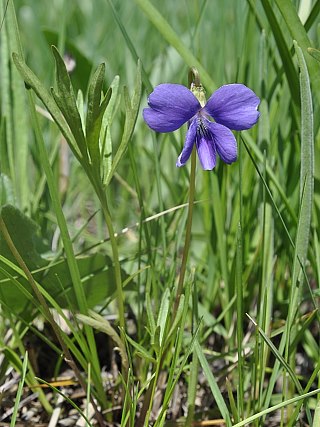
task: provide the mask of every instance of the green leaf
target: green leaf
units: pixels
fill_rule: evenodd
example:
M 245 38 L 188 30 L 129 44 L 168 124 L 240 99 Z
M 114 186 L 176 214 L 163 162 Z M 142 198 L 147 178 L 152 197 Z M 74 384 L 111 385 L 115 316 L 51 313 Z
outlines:
M 36 247 L 37 243 L 39 246 L 40 242 L 37 236 L 37 232 L 39 228 L 37 224 L 24 214 L 18 209 L 11 205 L 6 205 L 1 208 L 0 214 L 18 251 L 24 260 L 28 268 L 32 270 L 42 267 L 47 263 L 44 259 L 42 259 Z M 16 261 L 4 238 L 0 232 L 0 254 L 15 263 Z
M 217 383 L 212 373 L 211 369 L 200 345 L 196 338 L 194 345 L 199 360 L 203 370 L 206 378 L 208 382 L 213 396 L 220 411 L 221 415 L 225 421 L 228 427 L 232 425 L 230 418 L 229 412 L 222 395 Z
M 137 67 L 136 79 L 135 84 L 134 92 L 131 98 L 126 87 L 123 88 L 123 93 L 125 105 L 125 115 L 126 113 L 124 129 L 120 145 L 117 151 L 113 161 L 111 170 L 107 177 L 106 176 L 105 185 L 108 185 L 116 169 L 126 150 L 131 138 L 136 122 L 140 104 L 142 83 L 141 80 L 141 64 L 139 60 Z
M 28 365 L 28 354 L 26 350 L 22 366 L 21 379 L 20 379 L 18 388 L 15 400 L 14 409 L 12 414 L 10 423 L 10 427 L 14 427 L 16 424 L 17 415 L 18 415 L 19 406 L 23 390 L 23 386 L 26 378 L 26 376 Z
M 83 159 L 89 162 L 86 144 L 80 115 L 77 106 L 75 95 L 72 86 L 69 74 L 68 73 L 63 59 L 55 46 L 52 46 L 52 50 L 56 64 L 56 78 L 57 86 L 56 90 L 52 88 L 51 91 L 54 98 L 58 106 L 70 128 L 71 131 L 82 155 Z
M 150 362 L 155 364 L 156 363 L 156 359 L 141 345 L 133 340 L 130 336 L 126 335 L 126 340 L 134 347 L 137 352 L 138 355 L 144 359 Z
M 100 158 L 99 139 L 103 116 L 111 96 L 111 90 L 109 89 L 100 106 L 100 104 L 105 72 L 105 64 L 101 64 L 97 69 L 90 82 L 88 93 L 88 105 L 86 119 L 86 139 L 91 161 L 97 172 L 100 172 Z
M 261 0 L 262 5 L 264 9 L 274 36 L 282 62 L 287 79 L 289 87 L 292 97 L 297 105 L 299 102 L 299 85 L 295 68 L 290 51 L 288 47 L 281 28 L 276 16 L 274 12 L 273 6 L 269 0 Z
M 280 409 L 293 404 L 300 401 L 312 396 L 320 392 L 319 388 L 308 393 L 302 394 L 295 397 L 291 399 L 287 400 L 275 405 L 268 408 L 249 417 L 236 424 L 233 425 L 233 427 L 241 427 L 246 425 L 250 425 L 253 421 L 258 419 L 264 416 L 269 413 L 277 411 Z
M 305 56 L 305 60 L 308 70 L 311 81 L 314 87 L 318 89 L 320 85 L 320 72 L 318 63 L 311 57 L 306 55 L 308 48 L 312 46 L 312 44 L 304 27 L 299 17 L 294 3 L 290 0 L 275 0 L 276 3 L 286 23 L 291 35 L 292 39 L 296 41 Z M 320 103 L 320 91 L 315 89 L 315 95 Z
M 79 48 L 77 46 L 74 38 L 67 37 L 64 41 L 64 52 L 67 52 L 68 56 L 75 62 L 75 66 L 70 75 L 73 87 L 77 92 L 79 89 L 84 93 L 86 93 L 88 87 L 90 74 L 93 68 L 93 62 L 85 55 L 90 53 L 87 51 L 85 52 Z M 59 46 L 61 39 L 61 33 L 56 32 L 51 29 L 46 28 L 42 30 L 42 31 L 47 43 L 47 46 Z
M 125 345 L 124 343 L 111 325 L 109 321 L 102 316 L 98 314 L 91 310 L 89 312 L 90 316 L 83 315 L 78 313 L 77 318 L 83 323 L 89 325 L 94 328 L 98 330 L 107 334 L 114 342 L 118 346 L 121 356 L 123 365 L 128 372 L 129 365 Z
M 120 97 L 118 96 L 119 92 L 119 76 L 115 76 L 110 86 L 111 92 L 111 97 L 108 104 L 102 119 L 102 123 L 100 135 L 100 140 L 102 141 L 101 152 L 101 156 L 102 160 L 101 165 L 102 171 L 101 169 L 102 180 L 104 184 L 106 179 L 109 174 L 111 170 L 112 164 L 112 144 L 111 133 L 110 129 L 114 114 L 119 104 Z
M 17 68 L 21 75 L 24 80 L 27 87 L 32 88 L 38 97 L 43 103 L 54 120 L 58 126 L 61 132 L 68 142 L 70 147 L 77 159 L 81 162 L 82 156 L 80 152 L 75 139 L 72 133 L 54 99 L 49 91 L 45 88 L 41 82 L 25 63 L 23 59 L 17 54 L 13 52 L 12 57 L 14 62 Z
M 42 258 L 40 252 L 47 249 L 38 234 L 39 227 L 28 217 L 12 205 L 6 205 L 1 208 L 1 216 L 5 223 L 14 244 L 27 266 L 33 273 L 34 279 L 39 282 L 48 293 L 62 308 L 73 307 L 76 300 L 75 292 L 67 261 L 64 259 L 51 263 L 46 259 Z M 79 257 L 76 260 L 87 304 L 91 308 L 103 302 L 108 298 L 113 298 L 116 288 L 114 267 L 112 261 L 108 256 L 97 253 L 89 256 Z M 20 313 L 26 320 L 30 319 L 36 307 L 28 302 L 33 300 L 33 295 L 29 291 L 29 285 L 26 279 L 22 277 L 15 278 L 18 273 L 7 263 L 0 267 L 0 299 L 16 313 Z M 0 255 L 15 265 L 16 261 L 1 233 L 0 236 Z M 129 276 L 121 269 L 122 280 L 126 280 Z
M 157 327 L 161 328 L 160 329 L 160 333 L 159 340 L 160 346 L 162 345 L 164 337 L 164 333 L 166 329 L 166 325 L 167 323 L 169 310 L 170 296 L 170 292 L 168 288 L 166 288 L 162 297 L 162 298 L 158 315 L 157 323 Z
M 313 124 L 313 112 L 311 91 L 307 66 L 301 49 L 295 41 L 294 43 L 299 64 L 300 73 L 301 119 L 301 157 L 300 180 L 300 211 L 298 221 L 298 227 L 295 245 L 295 256 L 294 267 L 292 277 L 292 288 L 295 289 L 304 264 L 306 260 L 308 250 L 314 189 L 314 147 Z

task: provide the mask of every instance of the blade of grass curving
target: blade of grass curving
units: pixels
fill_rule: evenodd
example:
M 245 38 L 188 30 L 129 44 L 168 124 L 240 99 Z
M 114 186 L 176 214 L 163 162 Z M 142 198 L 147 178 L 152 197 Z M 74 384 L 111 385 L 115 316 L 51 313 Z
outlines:
M 308 32 L 313 24 L 316 20 L 318 17 L 320 10 L 320 0 L 317 0 L 314 4 L 310 13 L 304 25 L 305 31 Z
M 319 360 L 312 374 L 308 380 L 308 382 L 304 390 L 305 393 L 308 392 L 313 385 L 319 373 L 320 369 L 320 360 Z M 303 403 L 304 402 L 299 402 L 301 403 L 297 404 L 295 409 L 288 424 L 288 427 L 292 427 L 295 426 L 299 416 L 300 409 Z M 314 427 L 314 423 L 313 426 Z
M 201 79 L 203 84 L 209 92 L 213 92 L 216 87 L 216 85 L 206 70 L 198 60 L 186 46 L 178 35 L 173 29 L 165 18 L 161 14 L 155 6 L 148 0 L 135 0 L 137 4 L 142 10 L 146 15 L 150 21 L 165 39 L 180 55 L 185 62 L 189 67 L 196 67 L 201 75 Z
M 292 204 L 287 197 L 277 177 L 270 166 L 266 163 L 266 173 L 268 177 L 272 182 L 275 186 L 278 191 L 282 201 L 285 205 L 285 206 L 293 221 L 297 223 L 297 216 L 292 207 Z M 245 145 L 247 151 L 248 153 L 248 145 L 253 152 L 259 161 L 259 162 L 264 163 L 264 155 L 254 140 L 248 133 L 241 133 L 241 138 Z M 249 154 L 251 158 L 253 156 Z
M 293 40 L 295 40 L 305 56 L 305 60 L 309 73 L 310 79 L 315 89 L 320 87 L 320 74 L 319 67 L 317 63 L 313 58 L 306 55 L 308 47 L 312 47 L 312 44 L 300 19 L 297 13 L 296 8 L 294 4 L 291 0 L 274 0 L 278 8 L 286 23 L 291 35 Z M 320 91 L 316 89 L 314 93 L 317 98 L 318 102 L 320 102 Z
M 296 72 L 289 48 L 288 47 L 279 23 L 274 12 L 273 7 L 270 0 L 261 0 L 262 5 L 264 9 L 274 36 L 282 62 L 287 79 L 290 91 L 293 99 L 298 106 L 299 103 L 299 84 Z
M 252 155 L 246 142 L 241 134 L 241 138 L 248 153 L 263 184 L 272 203 L 272 204 L 276 211 L 280 219 L 286 234 L 289 242 L 293 249 L 295 249 L 295 243 L 294 243 L 287 226 L 277 204 L 266 181 L 261 172 L 253 156 Z M 301 259 L 298 256 L 298 260 L 302 270 L 305 280 L 307 284 L 308 288 L 314 307 L 317 308 L 317 306 L 309 281 L 305 268 Z
M 81 417 L 85 420 L 88 425 L 88 426 L 93 427 L 92 425 L 86 416 L 80 408 L 75 404 L 73 400 L 72 400 L 62 392 L 59 389 L 48 382 L 38 377 L 35 377 L 35 379 L 41 383 L 46 384 L 49 388 L 63 397 L 70 405 L 74 407 Z
M 14 427 L 16 423 L 20 401 L 26 376 L 28 364 L 28 353 L 26 350 L 25 355 L 23 360 L 21 376 L 15 400 L 14 409 L 12 414 L 10 423 L 10 427 Z
M 232 426 L 235 427 L 241 427 L 246 425 L 250 425 L 251 422 L 264 416 L 270 413 L 278 410 L 287 406 L 305 399 L 314 395 L 320 392 L 320 389 L 316 389 L 308 393 L 303 394 L 295 397 L 286 401 L 284 401 L 278 404 L 268 408 L 260 412 L 255 414 L 236 424 Z
M 93 328 L 101 331 L 107 334 L 115 343 L 118 346 L 120 354 L 122 358 L 122 363 L 126 370 L 127 373 L 129 368 L 128 360 L 124 343 L 111 325 L 109 321 L 102 316 L 98 314 L 91 310 L 89 310 L 89 316 L 84 315 L 82 314 L 78 314 L 77 317 L 84 325 L 89 325 Z
M 313 126 L 313 116 L 312 99 L 308 71 L 301 48 L 294 42 L 299 64 L 300 72 L 301 110 L 301 158 L 300 181 L 300 211 L 295 246 L 294 262 L 292 276 L 292 290 L 288 316 L 288 325 L 292 325 L 297 308 L 299 293 L 298 281 L 301 282 L 302 274 L 308 251 L 310 230 L 313 201 L 314 181 L 313 175 L 314 173 L 314 149 Z
M 225 421 L 227 426 L 228 427 L 232 425 L 228 409 L 222 395 L 218 385 L 214 377 L 210 367 L 201 347 L 197 339 L 196 338 L 194 345 L 196 352 L 205 375 L 206 380 L 207 380 L 213 396 L 220 411 L 221 415 Z
M 124 38 L 133 58 L 135 62 L 138 62 L 139 58 L 139 56 L 134 46 L 118 13 L 117 12 L 116 8 L 114 7 L 113 0 L 107 0 L 111 8 L 113 15 L 118 26 Z M 145 87 L 148 92 L 151 92 L 153 88 L 148 76 L 144 68 L 143 64 L 141 64 L 141 68 L 142 80 Z

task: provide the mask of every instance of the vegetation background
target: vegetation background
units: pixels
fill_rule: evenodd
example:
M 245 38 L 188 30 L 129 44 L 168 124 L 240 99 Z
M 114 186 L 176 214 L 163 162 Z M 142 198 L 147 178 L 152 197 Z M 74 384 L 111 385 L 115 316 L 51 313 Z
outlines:
M 87 425 L 155 426 L 170 425 L 276 425 L 320 425 L 319 392 L 319 290 L 320 140 L 319 135 L 320 65 L 319 0 L 189 0 L 177 1 L 125 0 L 65 1 L 1 0 L 0 129 L 1 214 L 0 263 L 0 392 L 0 421 L 15 426 L 24 418 L 36 425 L 84 419 Z M 260 98 L 260 120 L 253 129 L 237 134 L 240 159 L 229 167 L 220 161 L 212 172 L 205 172 L 197 164 L 191 240 L 183 293 L 179 305 L 175 295 L 183 256 L 189 252 L 185 240 L 190 182 L 190 165 L 180 169 L 174 166 L 185 137 L 185 127 L 171 134 L 154 134 L 143 121 L 141 112 L 153 87 L 164 82 L 187 84 L 188 69 L 197 66 L 208 96 L 221 85 L 235 82 L 247 84 Z M 33 389 L 44 380 L 49 382 L 64 375 L 72 377 L 73 385 L 58 383 Z M 73 390 L 82 386 L 86 392 L 74 398 Z M 51 413 L 62 402 L 56 422 Z M 62 58 L 68 66 L 73 91 L 70 84 Z M 63 318 L 66 328 L 58 327 Z

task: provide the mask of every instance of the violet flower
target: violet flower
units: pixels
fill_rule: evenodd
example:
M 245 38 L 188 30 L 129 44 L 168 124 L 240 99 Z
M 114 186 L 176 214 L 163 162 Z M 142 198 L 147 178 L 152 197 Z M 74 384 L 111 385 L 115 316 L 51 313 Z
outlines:
M 257 121 L 260 114 L 257 110 L 260 100 L 252 90 L 242 84 L 229 84 L 221 87 L 211 95 L 206 103 L 203 87 L 191 84 L 191 90 L 182 85 L 166 83 L 158 85 L 150 95 L 148 99 L 149 108 L 145 108 L 143 112 L 144 120 L 150 128 L 157 132 L 173 132 L 187 122 L 189 126 L 183 149 L 176 163 L 178 167 L 184 166 L 191 154 L 195 143 L 201 165 L 204 170 L 211 170 L 215 167 L 217 153 L 225 163 L 230 164 L 237 160 L 237 143 L 231 130 L 245 130 L 251 128 Z

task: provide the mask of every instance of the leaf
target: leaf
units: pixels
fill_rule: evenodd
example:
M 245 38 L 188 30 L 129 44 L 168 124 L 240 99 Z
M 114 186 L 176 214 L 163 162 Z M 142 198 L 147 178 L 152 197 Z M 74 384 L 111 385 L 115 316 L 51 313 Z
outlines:
M 52 46 L 52 50 L 56 64 L 56 76 L 57 86 L 56 90 L 52 88 L 51 91 L 54 98 L 65 119 L 68 124 L 84 160 L 87 162 L 89 161 L 83 128 L 80 115 L 77 107 L 75 95 L 72 86 L 69 74 L 68 73 L 63 59 L 55 46 Z
M 100 171 L 100 159 L 99 138 L 103 115 L 110 99 L 111 95 L 111 90 L 109 89 L 100 107 L 101 94 L 103 86 L 105 71 L 105 64 L 101 64 L 97 69 L 90 82 L 88 92 L 88 103 L 86 119 L 86 139 L 91 161 L 93 166 L 96 167 L 98 172 Z
M 113 161 L 111 170 L 105 181 L 105 185 L 108 185 L 116 169 L 126 150 L 132 136 L 136 121 L 139 109 L 141 94 L 142 83 L 141 80 L 141 64 L 139 60 L 137 67 L 137 71 L 134 92 L 131 98 L 126 87 L 123 88 L 123 93 L 125 104 L 125 113 L 126 113 L 124 129 L 120 145 L 117 151 Z
M 161 328 L 160 329 L 159 344 L 162 345 L 164 338 L 164 332 L 166 331 L 166 327 L 168 318 L 169 309 L 170 297 L 170 293 L 168 288 L 166 288 L 162 297 L 162 298 L 158 315 L 157 323 L 157 327 Z
M 297 13 L 296 8 L 294 4 L 291 0 L 275 0 L 276 4 L 284 19 L 290 32 L 292 39 L 295 40 L 300 47 L 304 56 L 307 52 L 307 49 L 312 46 L 312 44 L 304 27 Z M 317 62 L 310 56 L 305 56 L 305 62 L 307 66 L 310 78 L 311 81 L 314 87 L 318 89 L 320 85 L 320 77 L 319 66 Z M 320 91 L 315 89 L 315 95 L 320 102 Z
M 110 86 L 111 92 L 111 97 L 108 104 L 102 119 L 102 123 L 100 135 L 101 147 L 101 155 L 102 159 L 101 168 L 102 181 L 105 183 L 106 178 L 109 174 L 112 166 L 112 146 L 111 133 L 110 129 L 114 113 L 117 108 L 119 104 L 120 97 L 118 96 L 119 92 L 119 76 L 115 76 Z
M 42 257 L 40 252 L 47 249 L 38 235 L 38 226 L 29 218 L 15 207 L 7 204 L 1 208 L 1 216 L 5 223 L 14 244 L 27 266 L 33 273 L 34 278 L 62 308 L 73 307 L 76 300 L 76 297 L 68 265 L 65 259 L 52 263 Z M 107 298 L 113 298 L 116 290 L 114 267 L 112 261 L 108 256 L 99 253 L 88 256 L 80 257 L 76 259 L 87 304 L 91 308 L 106 301 Z M 30 320 L 30 316 L 34 313 L 35 305 L 29 303 L 34 299 L 29 284 L 25 278 L 17 276 L 15 268 L 16 262 L 1 233 L 0 236 L 0 255 L 9 261 L 0 265 L 0 300 L 11 308 L 13 312 L 21 314 L 26 320 Z M 122 279 L 126 280 L 128 276 L 125 271 L 121 270 Z M 9 262 L 14 264 L 13 269 Z
M 145 360 L 155 364 L 156 363 L 156 359 L 141 345 L 133 340 L 129 335 L 126 335 L 126 339 L 135 349 L 138 355 L 144 359 Z
M 313 124 L 313 115 L 312 98 L 308 71 L 301 48 L 294 42 L 295 47 L 299 64 L 300 73 L 301 119 L 301 158 L 300 181 L 300 211 L 298 221 L 298 227 L 295 245 L 295 259 L 292 277 L 292 288 L 296 287 L 298 278 L 301 272 L 306 259 L 308 250 L 311 219 L 313 201 L 314 183 L 313 174 L 314 176 L 314 147 Z
M 10 423 L 10 427 L 14 427 L 16 425 L 16 421 L 20 404 L 21 397 L 22 395 L 24 382 L 25 382 L 28 365 L 28 353 L 26 350 L 24 357 L 22 366 L 21 379 L 20 379 L 18 388 L 17 393 L 15 399 L 14 409 L 12 414 Z
M 269 22 L 272 31 L 275 39 L 282 62 L 288 83 L 291 94 L 296 104 L 300 103 L 299 102 L 299 86 L 295 68 L 290 51 L 288 47 L 281 28 L 277 18 L 270 0 L 261 0 L 261 2 Z
M 74 60 L 75 66 L 70 75 L 73 87 L 76 92 L 80 89 L 84 93 L 86 93 L 88 87 L 89 79 L 90 74 L 93 68 L 93 64 L 91 60 L 86 56 L 68 36 L 64 41 L 65 51 L 67 53 L 68 59 Z M 47 28 L 42 31 L 47 42 L 48 46 L 59 46 L 60 34 Z
M 17 249 L 29 269 L 33 270 L 44 266 L 47 262 L 40 256 L 36 246 L 40 241 L 37 237 L 38 225 L 18 209 L 11 205 L 6 205 L 1 208 L 0 214 Z M 15 259 L 7 245 L 7 244 L 1 232 L 0 235 L 0 254 L 15 263 L 16 263 Z
M 37 77 L 25 63 L 23 59 L 16 53 L 13 53 L 12 56 L 14 62 L 17 68 L 24 80 L 26 85 L 30 88 L 32 88 L 38 97 L 43 103 L 54 120 L 58 126 L 61 132 L 68 142 L 70 147 L 77 159 L 81 162 L 82 155 L 76 143 L 76 141 L 72 133 L 54 99 L 50 92 L 48 91 Z
M 226 422 L 227 426 L 232 426 L 231 422 L 229 412 L 224 400 L 217 383 L 212 373 L 211 369 L 200 345 L 196 338 L 194 345 L 199 360 L 203 370 L 206 378 L 208 382 L 213 396 L 223 418 Z
M 98 314 L 91 310 L 89 311 L 90 317 L 79 313 L 77 317 L 81 322 L 86 324 L 108 335 L 114 342 L 118 346 L 120 354 L 122 359 L 122 363 L 125 368 L 127 373 L 129 368 L 129 364 L 127 355 L 125 345 L 124 343 L 111 325 L 109 321 L 102 316 Z
M 269 413 L 277 411 L 282 408 L 286 406 L 288 406 L 312 396 L 320 392 L 320 388 L 319 388 L 310 392 L 299 395 L 291 399 L 283 401 L 280 403 L 270 407 L 247 418 L 243 420 L 238 423 L 233 425 L 233 427 L 241 427 L 246 425 L 250 425 L 252 421 L 256 420 L 264 416 Z

